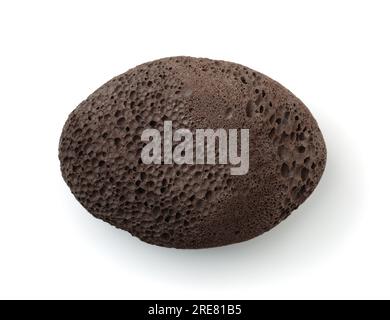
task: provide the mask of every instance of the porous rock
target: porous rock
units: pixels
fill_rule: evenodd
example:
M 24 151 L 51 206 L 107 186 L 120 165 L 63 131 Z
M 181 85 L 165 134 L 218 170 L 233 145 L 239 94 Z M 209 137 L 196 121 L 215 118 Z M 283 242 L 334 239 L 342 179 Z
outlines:
M 187 57 L 172 57 L 149 62 L 138 66 L 114 78 L 95 91 L 72 112 L 66 122 L 60 139 L 59 156 L 63 177 L 78 201 L 93 215 L 149 243 L 167 247 L 186 248 L 202 248 L 220 246 L 250 239 L 271 229 L 283 220 L 310 195 L 318 183 L 325 167 L 326 157 L 325 143 L 316 121 L 302 102 L 279 83 L 260 73 L 235 63 Z M 171 120 L 174 129 L 187 128 L 193 130 L 197 128 L 246 128 L 250 130 L 250 166 L 247 175 L 230 175 L 230 164 L 204 165 L 197 164 L 147 165 L 140 160 L 141 151 L 145 143 L 139 138 L 145 128 L 156 128 L 162 132 L 164 120 Z

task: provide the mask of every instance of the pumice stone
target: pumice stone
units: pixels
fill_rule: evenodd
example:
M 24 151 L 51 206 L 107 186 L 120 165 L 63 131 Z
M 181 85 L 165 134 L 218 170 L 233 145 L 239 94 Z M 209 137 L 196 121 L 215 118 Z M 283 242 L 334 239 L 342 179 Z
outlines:
M 311 194 L 319 182 L 326 164 L 326 147 L 318 125 L 307 107 L 287 89 L 265 75 L 235 63 L 190 57 L 170 57 L 142 64 L 112 79 L 95 91 L 71 113 L 63 128 L 59 146 L 59 156 L 63 178 L 77 199 L 92 215 L 128 232 L 146 242 L 164 247 L 185 248 L 206 248 L 226 245 L 251 239 L 271 229 L 283 220 Z

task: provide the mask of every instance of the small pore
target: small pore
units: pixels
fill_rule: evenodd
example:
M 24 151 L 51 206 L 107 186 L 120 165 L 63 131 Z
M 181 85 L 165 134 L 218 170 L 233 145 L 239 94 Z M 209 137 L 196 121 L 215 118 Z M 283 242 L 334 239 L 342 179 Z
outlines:
M 304 166 L 301 170 L 301 176 L 302 180 L 306 180 L 308 176 L 309 172 L 309 170 L 305 167 Z
M 121 139 L 119 138 L 115 138 L 114 141 L 115 146 L 119 146 L 121 142 Z
M 299 153 L 304 153 L 306 149 L 304 146 L 299 146 L 297 149 Z
M 225 119 L 227 120 L 232 118 L 233 114 L 233 109 L 232 107 L 228 107 L 225 112 Z
M 126 118 L 122 117 L 118 119 L 117 123 L 119 126 L 123 126 L 125 122 L 125 119 Z
M 169 233 L 162 233 L 161 236 L 162 239 L 167 240 L 171 237 L 170 236 Z
M 246 113 L 247 117 L 251 117 L 253 116 L 255 107 L 252 101 L 249 101 L 246 106 Z
M 281 173 L 283 177 L 288 177 L 289 175 L 290 170 L 289 169 L 288 165 L 285 163 L 283 163 L 281 169 Z

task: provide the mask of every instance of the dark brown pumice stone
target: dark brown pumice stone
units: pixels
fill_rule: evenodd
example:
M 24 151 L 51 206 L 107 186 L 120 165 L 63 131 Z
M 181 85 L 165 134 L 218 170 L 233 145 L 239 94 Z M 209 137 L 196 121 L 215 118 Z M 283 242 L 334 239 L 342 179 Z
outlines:
M 265 75 L 235 63 L 188 57 L 172 57 L 149 62 L 138 66 L 114 78 L 95 91 L 72 112 L 64 126 L 59 145 L 59 156 L 63 178 L 79 202 L 93 215 L 149 243 L 161 246 L 180 248 L 203 248 L 219 246 L 245 241 L 266 232 L 282 221 L 311 194 L 319 181 L 326 163 L 326 147 L 318 125 L 306 106 L 287 89 Z M 164 138 L 164 126 L 171 121 L 174 132 L 183 127 L 193 132 L 197 129 L 239 129 L 249 129 L 249 171 L 245 174 L 232 175 L 231 168 L 238 166 L 231 163 L 221 164 L 216 154 L 216 164 L 145 163 L 141 158 L 142 151 L 148 142 L 141 139 L 145 129 L 157 129 Z M 238 151 L 243 148 L 237 135 Z M 161 138 L 161 153 L 165 140 Z

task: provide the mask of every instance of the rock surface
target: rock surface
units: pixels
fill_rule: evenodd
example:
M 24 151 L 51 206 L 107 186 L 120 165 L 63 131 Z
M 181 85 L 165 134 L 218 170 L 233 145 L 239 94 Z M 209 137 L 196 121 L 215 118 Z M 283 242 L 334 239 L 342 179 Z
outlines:
M 71 113 L 63 129 L 59 149 L 62 174 L 75 197 L 94 216 L 128 232 L 146 242 L 162 246 L 181 248 L 202 248 L 226 245 L 250 239 L 269 230 L 283 220 L 310 195 L 318 183 L 325 167 L 326 157 L 326 147 L 317 123 L 305 105 L 287 89 L 265 75 L 235 63 L 187 57 L 172 57 L 149 62 L 136 67 L 114 78 L 95 91 Z M 140 137 L 145 128 L 155 128 L 162 132 L 165 119 L 173 122 L 173 128 L 250 129 L 249 155 L 250 163 L 249 172 L 245 175 L 230 175 L 230 164 L 202 165 L 198 164 L 146 165 L 140 159 L 141 151 L 145 144 Z

